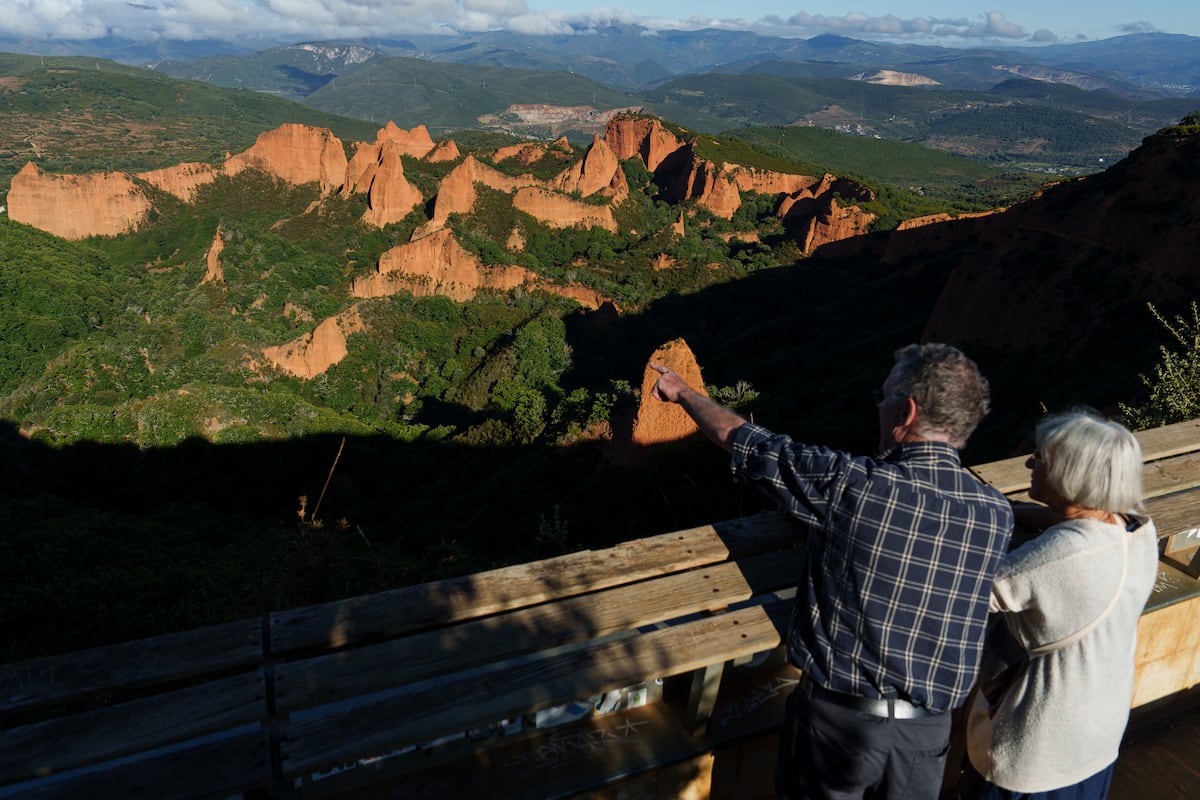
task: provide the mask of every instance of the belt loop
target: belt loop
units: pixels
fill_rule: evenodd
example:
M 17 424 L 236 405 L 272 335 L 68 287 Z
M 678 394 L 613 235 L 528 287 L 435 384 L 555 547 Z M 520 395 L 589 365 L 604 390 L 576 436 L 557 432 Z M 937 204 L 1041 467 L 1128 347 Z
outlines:
M 895 713 L 895 699 L 891 697 L 886 697 L 887 702 L 888 716 L 889 721 L 895 721 L 896 718 Z

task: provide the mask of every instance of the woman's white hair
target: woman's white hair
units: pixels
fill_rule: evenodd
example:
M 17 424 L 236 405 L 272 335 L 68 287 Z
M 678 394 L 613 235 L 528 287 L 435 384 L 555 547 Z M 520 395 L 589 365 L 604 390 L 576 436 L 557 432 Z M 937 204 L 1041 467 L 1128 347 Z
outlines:
M 1038 425 L 1035 436 L 1041 459 L 1045 462 L 1047 485 L 1065 500 L 1085 508 L 1120 513 L 1141 508 L 1143 497 L 1143 459 L 1139 443 L 1129 430 L 1086 409 L 1078 409 L 1045 417 Z

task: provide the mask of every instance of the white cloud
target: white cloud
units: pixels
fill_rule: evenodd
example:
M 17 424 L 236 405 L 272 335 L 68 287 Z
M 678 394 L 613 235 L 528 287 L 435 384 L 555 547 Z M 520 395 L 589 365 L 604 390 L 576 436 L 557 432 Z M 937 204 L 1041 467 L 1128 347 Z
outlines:
M 752 29 L 784 36 L 806 37 L 824 33 L 912 41 L 924 39 L 1030 39 L 1053 42 L 1055 34 L 1042 30 L 1031 37 L 997 11 L 975 19 L 883 16 L 869 16 L 858 11 L 835 17 L 801 11 L 785 19 L 775 15 L 751 22 L 734 17 L 720 19 L 706 16 L 677 19 L 653 15 L 654 8 L 637 7 L 637 12 L 616 8 L 598 8 L 585 13 L 534 12 L 525 0 L 127 0 L 0 0 L 0 35 L 61 39 L 88 39 L 111 35 L 137 39 L 171 38 L 176 39 L 321 39 L 457 31 L 475 32 L 505 28 L 519 33 L 560 35 L 617 23 L 638 23 L 651 30 L 675 30 L 707 27 L 735 30 Z M 1148 29 L 1148 23 L 1131 23 L 1129 29 Z

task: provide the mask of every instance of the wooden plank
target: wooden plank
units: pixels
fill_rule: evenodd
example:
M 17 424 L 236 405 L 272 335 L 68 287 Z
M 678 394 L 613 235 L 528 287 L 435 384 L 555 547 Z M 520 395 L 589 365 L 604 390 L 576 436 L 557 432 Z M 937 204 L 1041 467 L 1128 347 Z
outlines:
M 1143 485 L 1144 498 L 1148 499 L 1183 490 L 1200 487 L 1200 454 L 1192 453 L 1144 464 Z M 1024 466 L 1025 456 L 1019 460 L 1019 470 L 1012 460 L 970 468 L 982 478 L 986 475 L 986 481 L 1000 490 L 1013 501 L 1029 501 L 1029 469 Z
M 261 620 L 247 620 L 26 661 L 0 665 L 0 714 L 47 704 L 71 702 L 94 695 L 166 683 L 181 682 L 194 676 L 231 670 L 257 664 L 262 658 Z
M 1147 495 L 1200 485 L 1200 419 L 1135 433 L 1147 464 L 1146 469 Z M 1024 466 L 1029 454 L 1022 454 L 1011 458 L 968 467 L 975 475 L 1007 495 L 1027 490 L 1029 486 L 1029 470 Z M 1153 463 L 1163 459 L 1170 459 L 1191 454 L 1173 464 L 1161 464 Z
M 262 719 L 267 714 L 261 674 L 246 674 L 107 707 L 87 711 L 0 732 L 0 783 L 14 782 L 58 773 L 188 740 Z
M 281 747 L 287 776 L 304 775 L 325 766 L 462 731 L 491 722 L 658 677 L 667 677 L 776 647 L 782 641 L 775 622 L 764 607 L 755 606 L 645 633 L 633 638 L 590 644 L 586 647 L 465 674 L 452 680 L 411 685 L 390 695 L 368 698 L 326 716 L 284 723 Z
M 1173 539 L 1178 536 L 1177 543 L 1187 541 L 1189 532 L 1200 527 L 1200 489 L 1189 489 L 1175 494 L 1164 494 L 1146 501 L 1146 512 L 1153 520 L 1159 539 Z
M 1200 420 L 1190 420 L 1162 427 L 1134 432 L 1142 449 L 1144 460 L 1149 461 L 1200 451 Z
M 581 597 L 572 598 L 351 650 L 278 665 L 274 668 L 278 709 L 285 712 L 377 691 L 547 649 L 702 612 L 720 609 L 759 594 L 795 586 L 803 556 L 800 549 L 751 557 L 739 562 L 725 563 Z
M 553 729 L 490 742 L 484 745 L 460 742 L 430 750 L 422 750 L 362 765 L 320 780 L 304 782 L 302 789 L 305 800 L 394 800 L 398 798 L 503 798 L 507 800 L 542 800 L 549 797 L 564 798 L 611 783 L 623 776 L 651 772 L 706 750 L 706 742 L 686 734 L 673 708 L 665 703 L 656 703 Z M 665 792 L 636 794 L 630 797 L 681 797 L 698 795 Z M 468 752 L 451 752 L 459 745 Z
M 271 619 L 272 652 L 278 657 L 318 649 L 337 649 L 471 619 L 719 562 L 743 552 L 770 546 L 798 535 L 798 527 L 779 514 L 764 515 L 761 524 L 755 519 L 734 520 L 627 542 L 607 549 L 574 553 L 551 559 L 526 563 L 461 577 L 274 614 Z
M 254 731 L 161 754 L 137 761 L 115 764 L 107 768 L 81 772 L 56 779 L 36 781 L 19 786 L 5 787 L 5 800 L 78 800 L 82 798 L 110 800 L 193 800 L 224 797 L 268 785 L 271 780 L 267 744 L 260 731 Z
M 1200 453 L 1191 453 L 1147 463 L 1144 468 L 1144 494 L 1148 498 L 1199 487 L 1200 487 Z

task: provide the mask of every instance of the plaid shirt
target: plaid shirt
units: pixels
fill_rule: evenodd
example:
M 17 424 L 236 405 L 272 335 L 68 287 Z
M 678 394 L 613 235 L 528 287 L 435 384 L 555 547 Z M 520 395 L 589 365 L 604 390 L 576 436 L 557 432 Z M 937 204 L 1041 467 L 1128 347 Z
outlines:
M 801 445 L 751 423 L 736 431 L 731 465 L 735 478 L 752 483 L 778 502 L 805 526 L 807 557 L 788 636 L 789 659 L 816 683 L 836 692 L 871 698 L 898 697 L 938 713 L 961 705 L 976 677 L 994 575 L 1007 549 L 1013 523 L 1012 508 L 1001 493 L 979 481 L 961 466 L 957 450 L 947 443 L 923 442 L 898 445 L 874 458 L 856 457 L 823 447 Z

